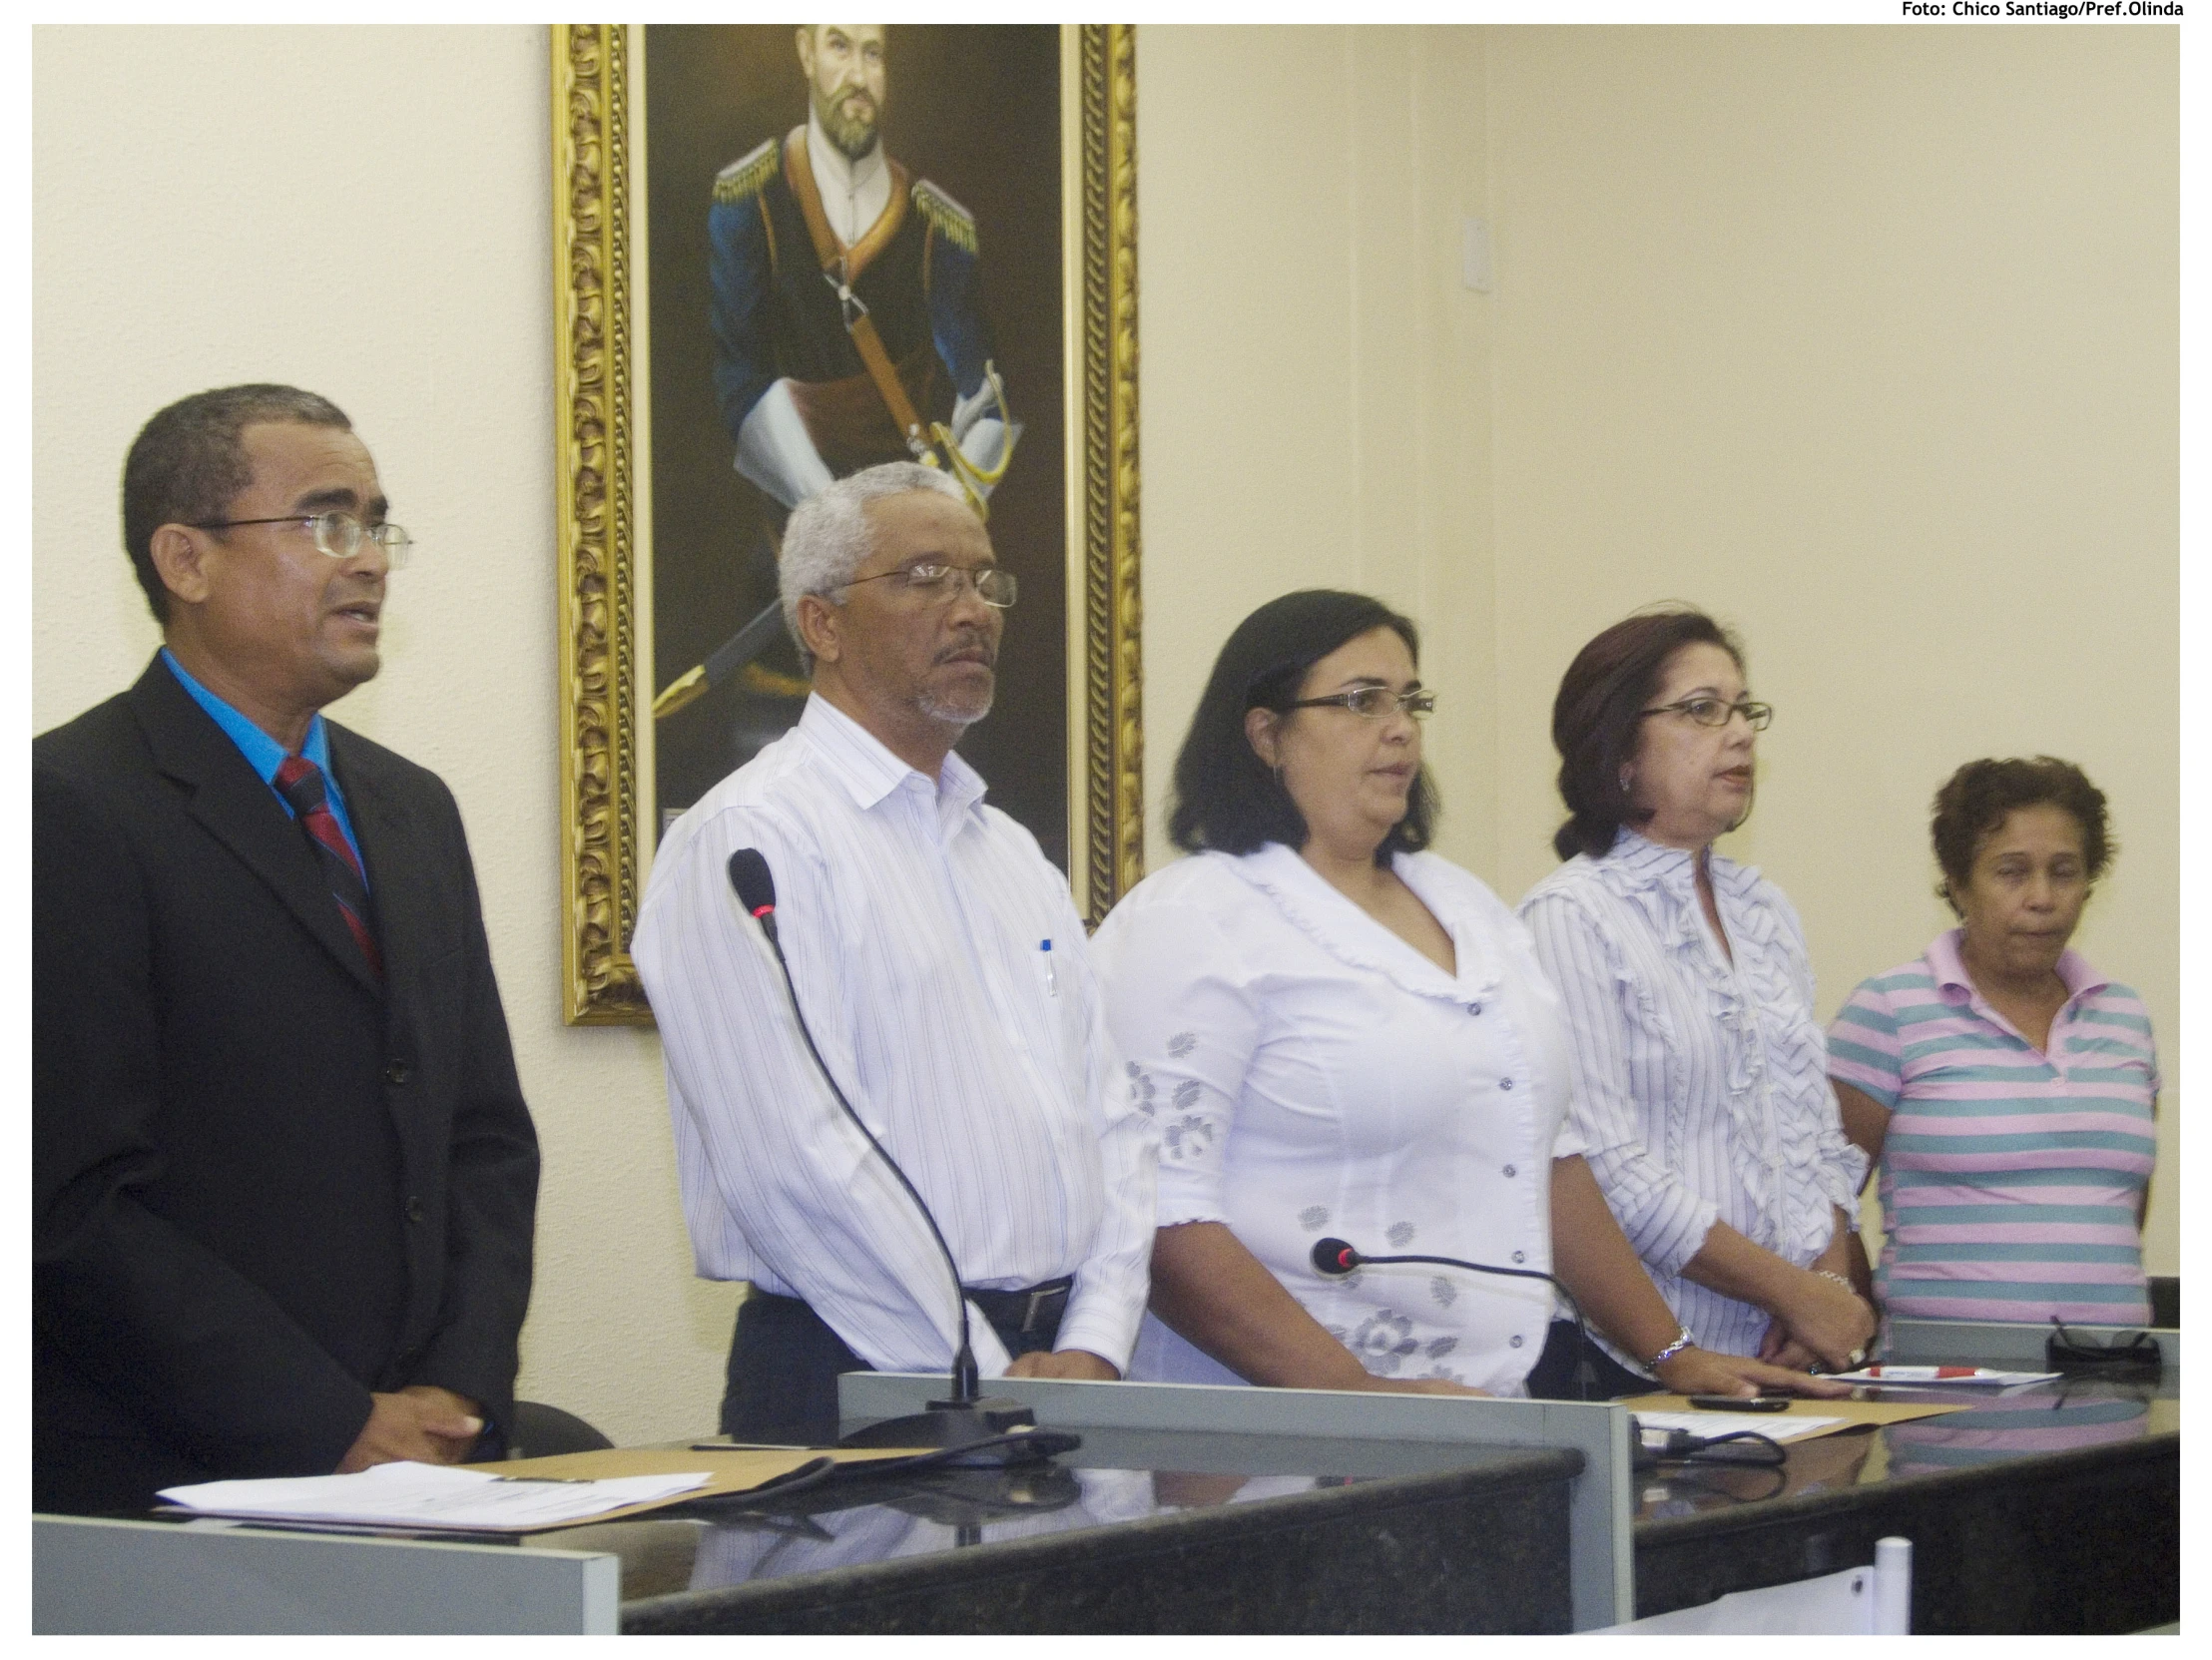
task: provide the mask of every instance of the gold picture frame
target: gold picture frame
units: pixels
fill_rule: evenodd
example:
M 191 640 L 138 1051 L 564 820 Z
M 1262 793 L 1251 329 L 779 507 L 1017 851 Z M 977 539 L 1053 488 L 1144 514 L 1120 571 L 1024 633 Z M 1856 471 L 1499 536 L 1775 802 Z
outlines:
M 650 497 L 641 477 L 648 409 L 637 399 L 647 328 L 639 229 L 644 221 L 643 25 L 556 25 L 551 29 L 562 778 L 563 1011 L 568 1023 L 640 1024 L 652 1019 L 629 949 L 653 847 Z M 1065 25 L 1059 30 L 1062 318 L 1066 501 L 1067 852 L 1077 906 L 1093 927 L 1142 873 L 1134 33 L 1131 25 Z

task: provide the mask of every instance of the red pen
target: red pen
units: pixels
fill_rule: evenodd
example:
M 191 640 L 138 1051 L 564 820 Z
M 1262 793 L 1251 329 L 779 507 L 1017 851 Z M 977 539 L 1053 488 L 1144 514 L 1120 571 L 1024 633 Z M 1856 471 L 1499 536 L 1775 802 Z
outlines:
M 1872 1365 L 1863 1369 L 1867 1376 L 1901 1382 L 1923 1382 L 1986 1378 L 1994 1375 L 1984 1369 L 1958 1366 L 1898 1366 Z

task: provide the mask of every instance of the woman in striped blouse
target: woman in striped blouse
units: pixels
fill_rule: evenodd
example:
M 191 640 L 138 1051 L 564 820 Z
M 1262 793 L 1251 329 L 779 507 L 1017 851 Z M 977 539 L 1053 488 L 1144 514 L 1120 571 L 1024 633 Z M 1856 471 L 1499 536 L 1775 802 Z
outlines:
M 1572 1118 L 1600 1190 L 1682 1325 L 1681 1342 L 1812 1371 L 1861 1363 L 1876 1320 L 1849 1277 L 1862 1260 L 1851 1228 L 1866 1158 L 1845 1139 L 1826 1072 L 1809 959 L 1795 909 L 1772 882 L 1712 850 L 1715 838 L 1742 824 L 1752 807 L 1755 737 L 1773 711 L 1748 699 L 1740 646 L 1704 613 L 1679 607 L 1630 617 L 1592 639 L 1566 671 L 1552 717 L 1569 820 L 1553 840 L 1565 863 L 1526 894 L 1519 911 L 1568 1012 L 1574 1088 Z M 1656 1356 L 1612 1354 L 1648 1373 Z
M 1937 938 L 1920 958 L 1861 983 L 1829 1030 L 1829 1063 L 1850 1138 L 1877 1161 L 1888 1235 L 1877 1286 L 1890 1316 L 1923 1319 L 2144 1325 L 2150 1320 L 2139 1233 L 2154 1156 L 2158 1065 L 2146 1010 L 2133 990 L 2101 976 L 2067 943 L 2112 852 L 2103 796 L 2073 764 L 2047 758 L 1970 762 L 1936 794 L 1932 832 L 1944 896 L 1962 924 Z

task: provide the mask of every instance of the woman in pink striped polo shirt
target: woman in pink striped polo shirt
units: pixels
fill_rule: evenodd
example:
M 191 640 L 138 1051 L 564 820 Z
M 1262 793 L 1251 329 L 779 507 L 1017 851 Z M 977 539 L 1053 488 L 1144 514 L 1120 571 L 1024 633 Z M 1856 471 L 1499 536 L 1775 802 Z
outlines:
M 1876 1283 L 1885 1311 L 1895 1318 L 2140 1326 L 2150 1320 L 2139 1233 L 2154 1156 L 2158 1065 L 2146 1009 L 2131 988 L 2105 978 L 2066 945 L 2112 853 L 2103 797 L 2075 765 L 2048 758 L 1969 762 L 1937 792 L 1932 829 L 1943 895 L 1962 920 L 1915 961 L 1861 983 L 1829 1029 L 1829 1063 L 1847 1134 L 1878 1163 L 1888 1237 Z

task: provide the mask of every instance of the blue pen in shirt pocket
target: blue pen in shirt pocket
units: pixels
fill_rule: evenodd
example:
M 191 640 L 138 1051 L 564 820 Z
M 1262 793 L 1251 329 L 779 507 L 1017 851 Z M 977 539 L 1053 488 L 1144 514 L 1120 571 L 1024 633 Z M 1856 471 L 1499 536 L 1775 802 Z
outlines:
M 1052 956 L 1053 940 L 1048 937 L 1040 941 L 1039 949 L 1043 983 L 1048 994 L 1057 998 L 1058 990 L 1056 973 Z

